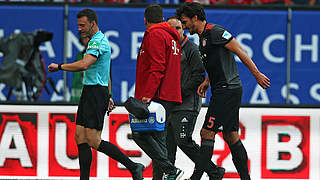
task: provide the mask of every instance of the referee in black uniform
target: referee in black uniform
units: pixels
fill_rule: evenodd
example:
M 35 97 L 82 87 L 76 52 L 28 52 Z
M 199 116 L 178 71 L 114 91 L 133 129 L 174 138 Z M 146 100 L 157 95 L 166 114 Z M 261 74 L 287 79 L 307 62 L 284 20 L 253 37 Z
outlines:
M 251 72 L 256 79 L 257 83 L 263 88 L 270 88 L 270 79 L 260 72 L 250 57 L 246 53 L 241 46 L 229 32 L 219 25 L 207 24 L 206 17 L 203 7 L 198 3 L 190 2 L 184 4 L 177 9 L 176 13 L 185 28 L 189 30 L 190 34 L 197 33 L 200 38 L 199 47 L 202 60 L 208 75 L 204 82 L 198 87 L 198 94 L 202 97 L 206 97 L 206 91 L 210 84 L 212 94 L 203 126 L 200 133 L 201 137 L 200 158 L 196 162 L 195 169 L 190 179 L 195 180 L 200 180 L 206 165 L 212 157 L 214 146 L 215 134 L 222 131 L 224 139 L 228 145 L 231 151 L 233 162 L 240 176 L 241 180 L 250 180 L 248 168 L 248 158 L 246 150 L 239 137 L 239 110 L 241 102 L 242 91 L 242 87 L 233 53 L 235 53 Z

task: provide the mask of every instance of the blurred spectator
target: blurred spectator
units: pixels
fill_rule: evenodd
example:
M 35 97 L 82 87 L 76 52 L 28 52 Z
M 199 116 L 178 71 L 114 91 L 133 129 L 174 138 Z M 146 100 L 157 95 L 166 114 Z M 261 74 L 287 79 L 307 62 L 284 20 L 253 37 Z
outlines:
M 180 0 L 142 0 L 138 2 L 144 2 L 152 4 L 179 4 L 180 2 Z M 137 0 L 133 0 L 136 2 L 137 2 Z
M 94 2 L 92 3 L 103 2 L 118 3 L 127 3 L 131 0 L 41 0 L 39 1 L 55 2 L 76 2 L 74 3 L 79 2 Z M 33 0 L 36 1 L 38 0 Z M 139 1 L 141 0 L 137 0 Z
M 206 5 L 213 4 L 219 4 L 238 5 L 249 5 L 260 4 L 271 5 L 275 4 L 284 5 L 320 5 L 320 0 L 186 0 L 186 2 L 200 2 L 198 3 Z M 181 3 L 185 2 L 184 0 L 180 0 L 180 4 Z
M 312 5 L 316 4 L 316 1 L 318 0 L 291 0 L 292 2 L 292 4 L 299 5 Z
M 85 0 L 88 2 L 101 2 L 116 3 L 127 3 L 131 0 Z
M 193 2 L 197 2 L 204 5 L 214 4 L 218 4 L 217 1 L 218 0 L 185 0 L 185 2 Z M 184 2 L 180 2 L 183 3 L 184 3 Z
M 49 0 L 0 0 L 0 2 L 46 2 Z
M 254 4 L 254 0 L 221 0 L 220 4 L 236 5 L 253 4 Z
M 292 4 L 291 0 L 255 0 L 256 4 L 273 5 L 271 4 Z

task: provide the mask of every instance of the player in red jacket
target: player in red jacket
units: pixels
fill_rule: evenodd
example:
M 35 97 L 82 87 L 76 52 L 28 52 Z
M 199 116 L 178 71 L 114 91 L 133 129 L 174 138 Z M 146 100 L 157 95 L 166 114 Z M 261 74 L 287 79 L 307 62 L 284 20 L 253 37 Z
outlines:
M 162 100 L 182 103 L 181 94 L 180 78 L 181 72 L 180 66 L 181 50 L 179 43 L 179 33 L 165 22 L 161 23 L 154 24 L 148 28 L 145 32 L 141 47 L 139 52 L 137 61 L 136 78 L 135 97 L 145 102 L 151 99 L 156 100 Z
M 139 52 L 137 60 L 135 98 L 139 99 L 148 104 L 152 100 L 153 100 L 163 105 L 166 111 L 166 117 L 170 116 L 171 111 L 176 104 L 182 102 L 181 93 L 181 87 L 180 83 L 181 71 L 180 65 L 181 59 L 181 49 L 179 43 L 179 33 L 173 28 L 166 23 L 163 23 L 163 13 L 162 8 L 158 5 L 149 5 L 145 11 L 145 23 L 146 29 Z M 166 179 L 174 180 L 182 178 L 183 171 L 175 167 L 169 160 L 167 155 L 166 138 L 166 129 L 163 131 L 137 132 L 133 132 L 133 138 L 142 150 L 152 159 L 154 171 L 153 176 L 153 180 Z M 165 175 L 158 173 L 163 171 Z

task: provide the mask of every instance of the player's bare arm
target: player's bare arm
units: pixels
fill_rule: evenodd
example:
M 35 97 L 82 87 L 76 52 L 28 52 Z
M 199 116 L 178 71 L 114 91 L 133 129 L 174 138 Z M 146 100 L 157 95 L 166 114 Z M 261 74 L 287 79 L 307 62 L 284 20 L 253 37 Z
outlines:
M 255 64 L 252 60 L 247 54 L 241 46 L 236 39 L 233 38 L 230 42 L 225 45 L 225 47 L 237 55 L 240 59 L 247 67 L 249 69 L 256 79 L 257 83 L 263 88 L 265 89 L 270 87 L 270 79 L 264 75 L 264 74 L 259 71 Z

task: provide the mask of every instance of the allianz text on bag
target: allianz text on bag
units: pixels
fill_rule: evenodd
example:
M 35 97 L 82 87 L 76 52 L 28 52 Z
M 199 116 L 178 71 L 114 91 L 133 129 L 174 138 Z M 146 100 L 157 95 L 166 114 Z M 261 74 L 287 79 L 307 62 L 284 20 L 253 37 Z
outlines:
M 146 119 L 139 119 L 135 118 L 132 114 L 129 114 L 129 118 L 131 130 L 135 132 L 146 131 L 163 131 L 165 126 L 166 115 L 164 107 L 160 104 L 152 101 L 148 107 L 150 114 L 148 118 Z

